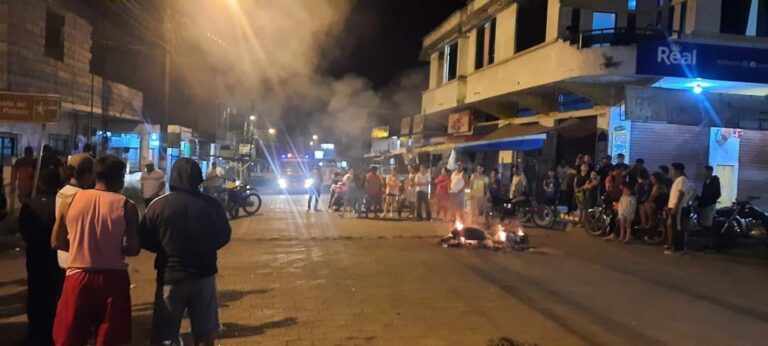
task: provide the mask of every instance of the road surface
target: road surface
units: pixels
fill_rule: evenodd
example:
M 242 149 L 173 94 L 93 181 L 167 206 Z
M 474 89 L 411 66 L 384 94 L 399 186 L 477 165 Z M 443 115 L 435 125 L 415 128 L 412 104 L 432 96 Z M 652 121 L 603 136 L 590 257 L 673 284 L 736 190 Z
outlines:
M 218 283 L 221 319 L 224 327 L 220 345 L 506 345 L 503 341 L 543 345 L 760 345 L 768 340 L 768 255 L 753 256 L 695 254 L 664 256 L 660 247 L 607 243 L 578 231 L 529 230 L 537 251 L 500 253 L 481 250 L 443 248 L 436 245 L 437 238 L 449 232 L 448 224 L 346 219 L 324 212 L 306 212 L 303 197 L 267 196 L 260 215 L 233 221 L 233 241 L 220 252 Z M 21 343 L 25 329 L 24 300 L 25 291 L 23 250 L 0 253 L 0 331 L 9 345 Z M 147 252 L 130 261 L 134 310 L 134 345 L 145 345 L 150 325 L 154 285 L 153 256 Z M 191 344 L 186 322 L 183 327 L 187 344 Z

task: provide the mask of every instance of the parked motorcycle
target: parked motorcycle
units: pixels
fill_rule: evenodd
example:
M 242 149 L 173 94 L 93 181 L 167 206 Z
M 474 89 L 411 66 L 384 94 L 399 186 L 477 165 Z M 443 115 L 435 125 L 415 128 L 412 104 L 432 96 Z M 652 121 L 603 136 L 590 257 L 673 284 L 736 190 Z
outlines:
M 606 196 L 601 197 L 603 201 L 602 205 L 591 209 L 586 212 L 582 223 L 587 233 L 594 236 L 606 236 L 612 233 L 615 227 L 617 227 L 616 221 L 616 212 L 610 207 L 610 202 Z M 640 218 L 636 218 L 633 227 L 632 236 L 636 239 L 652 245 L 662 244 L 664 237 L 664 232 L 665 228 L 664 215 L 660 212 L 656 217 L 662 221 L 657 222 L 655 226 L 650 228 L 641 228 L 637 223 Z
M 716 211 L 716 217 L 728 220 L 729 223 L 733 222 L 738 230 L 740 237 L 744 237 L 762 239 L 768 238 L 768 213 L 753 205 L 751 202 L 760 198 L 756 196 L 750 196 L 745 200 L 740 201 L 736 199 L 730 207 L 721 208 Z M 723 232 L 724 228 L 719 231 Z
M 256 190 L 245 184 L 236 184 L 233 186 L 229 186 L 226 190 L 222 190 L 216 197 L 221 202 L 230 218 L 235 218 L 239 216 L 241 208 L 245 214 L 249 216 L 256 214 L 260 209 L 262 205 L 262 199 Z
M 502 218 L 513 217 L 523 224 L 533 224 L 538 227 L 547 228 L 552 228 L 557 218 L 557 210 L 550 206 L 538 204 L 535 200 L 526 196 L 522 196 L 514 200 L 510 199 L 503 199 L 500 207 L 490 212 L 489 217 L 498 216 Z

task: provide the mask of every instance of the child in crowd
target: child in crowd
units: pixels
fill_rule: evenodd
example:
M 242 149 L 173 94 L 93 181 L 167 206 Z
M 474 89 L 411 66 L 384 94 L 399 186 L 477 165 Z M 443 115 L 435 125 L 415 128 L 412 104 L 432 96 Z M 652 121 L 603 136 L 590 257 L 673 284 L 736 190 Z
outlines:
M 618 204 L 618 223 L 620 231 L 619 239 L 625 243 L 629 242 L 631 238 L 632 225 L 635 218 L 637 207 L 637 198 L 634 193 L 632 186 L 629 182 L 624 182 L 622 185 L 623 192 Z

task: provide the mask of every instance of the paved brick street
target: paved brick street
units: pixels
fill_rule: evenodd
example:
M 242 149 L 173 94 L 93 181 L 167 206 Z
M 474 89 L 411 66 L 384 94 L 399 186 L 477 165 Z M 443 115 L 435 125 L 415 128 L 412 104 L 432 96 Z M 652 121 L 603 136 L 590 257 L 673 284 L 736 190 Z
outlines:
M 233 221 L 234 239 L 220 254 L 219 293 L 224 330 L 221 345 L 483 345 L 503 337 L 539 345 L 616 344 L 734 345 L 763 344 L 768 337 L 768 259 L 718 255 L 665 256 L 655 246 L 607 244 L 581 232 L 531 231 L 536 252 L 499 254 L 483 250 L 445 249 L 435 245 L 437 237 L 448 232 L 446 224 L 344 219 L 325 213 L 307 213 L 300 198 L 269 197 L 260 215 Z M 3 270 L 0 274 L 0 330 L 7 344 L 17 344 L 25 332 L 23 253 L 11 251 L 0 255 Z M 135 345 L 144 345 L 148 332 L 154 286 L 151 254 L 146 253 L 131 261 Z

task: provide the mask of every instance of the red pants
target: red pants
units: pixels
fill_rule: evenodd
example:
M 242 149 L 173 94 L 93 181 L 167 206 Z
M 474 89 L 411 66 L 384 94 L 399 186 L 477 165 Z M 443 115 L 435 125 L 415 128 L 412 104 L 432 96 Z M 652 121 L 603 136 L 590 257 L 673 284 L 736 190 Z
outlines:
M 78 346 L 85 345 L 92 336 L 94 329 L 96 333 L 96 346 L 117 345 L 130 343 L 131 337 L 131 317 L 130 282 L 128 272 L 124 270 L 100 270 L 96 271 L 84 271 L 66 276 L 57 309 L 53 333 L 54 341 L 57 346 Z

